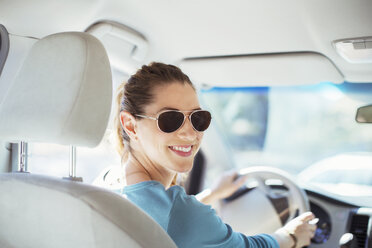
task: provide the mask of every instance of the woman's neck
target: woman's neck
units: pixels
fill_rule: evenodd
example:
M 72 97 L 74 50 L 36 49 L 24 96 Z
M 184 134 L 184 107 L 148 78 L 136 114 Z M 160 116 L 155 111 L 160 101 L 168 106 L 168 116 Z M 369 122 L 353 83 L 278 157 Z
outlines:
M 176 174 L 177 173 L 169 171 L 159 166 L 158 166 L 153 163 L 148 159 L 144 158 L 140 156 L 134 152 L 129 154 L 129 155 L 127 160 L 125 164 L 125 173 L 126 185 L 130 185 L 146 181 L 154 180 L 159 182 L 164 185 L 165 189 L 169 188 Z

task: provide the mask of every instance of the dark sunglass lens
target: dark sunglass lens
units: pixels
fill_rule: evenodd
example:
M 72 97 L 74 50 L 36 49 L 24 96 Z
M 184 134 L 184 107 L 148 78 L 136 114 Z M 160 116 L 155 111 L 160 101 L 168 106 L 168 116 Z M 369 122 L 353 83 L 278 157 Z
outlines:
M 158 120 L 158 125 L 161 131 L 168 133 L 176 131 L 183 123 L 184 119 L 184 115 L 180 112 L 174 111 L 169 111 L 160 114 Z
M 210 112 L 206 111 L 196 111 L 198 112 L 194 112 L 191 116 L 191 122 L 193 126 L 195 129 L 196 130 L 200 132 L 204 131 L 209 127 L 211 120 L 211 116 Z

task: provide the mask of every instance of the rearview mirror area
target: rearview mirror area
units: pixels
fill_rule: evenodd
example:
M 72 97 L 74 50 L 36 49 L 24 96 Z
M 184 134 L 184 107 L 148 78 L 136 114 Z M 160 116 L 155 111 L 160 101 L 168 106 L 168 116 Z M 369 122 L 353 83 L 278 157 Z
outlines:
M 372 123 L 372 105 L 366 105 L 368 106 L 363 106 L 358 108 L 357 111 L 356 118 L 355 118 L 358 123 Z

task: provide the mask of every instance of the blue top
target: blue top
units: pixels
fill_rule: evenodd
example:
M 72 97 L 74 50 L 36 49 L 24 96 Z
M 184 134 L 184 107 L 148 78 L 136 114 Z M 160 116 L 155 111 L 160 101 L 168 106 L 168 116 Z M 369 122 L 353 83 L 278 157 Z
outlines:
M 272 247 L 279 248 L 277 241 L 270 235 L 264 234 L 253 236 L 246 236 L 243 234 L 235 232 L 217 216 L 215 210 L 211 206 L 202 204 L 193 196 L 187 195 L 182 187 L 178 186 L 173 186 L 166 190 L 162 184 L 156 181 L 147 181 L 124 187 L 123 191 L 127 198 L 151 216 L 170 236 L 174 241 L 178 247 L 207 247 L 212 248 L 245 247 L 254 248 L 263 247 Z

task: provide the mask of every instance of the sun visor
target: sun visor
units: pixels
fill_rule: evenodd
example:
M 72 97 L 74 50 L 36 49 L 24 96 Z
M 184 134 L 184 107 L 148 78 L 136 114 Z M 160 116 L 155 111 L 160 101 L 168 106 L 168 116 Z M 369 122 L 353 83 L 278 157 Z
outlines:
M 143 64 L 145 59 L 147 55 L 149 46 L 147 41 L 143 35 L 135 30 L 121 24 L 110 22 L 99 22 L 89 27 L 86 32 L 90 33 L 96 37 L 101 41 L 105 48 L 108 54 L 110 61 L 111 66 L 120 70 L 120 71 L 124 70 L 127 74 L 133 74 Z
M 233 56 L 198 58 L 193 58 L 182 60 L 180 66 L 183 71 L 190 76 L 194 83 L 198 85 L 207 85 L 224 87 L 285 85 L 298 85 L 313 84 L 323 82 L 327 82 L 340 83 L 344 81 L 343 76 L 331 61 L 323 55 L 317 53 L 305 52 L 299 53 L 288 53 L 268 54 Z

